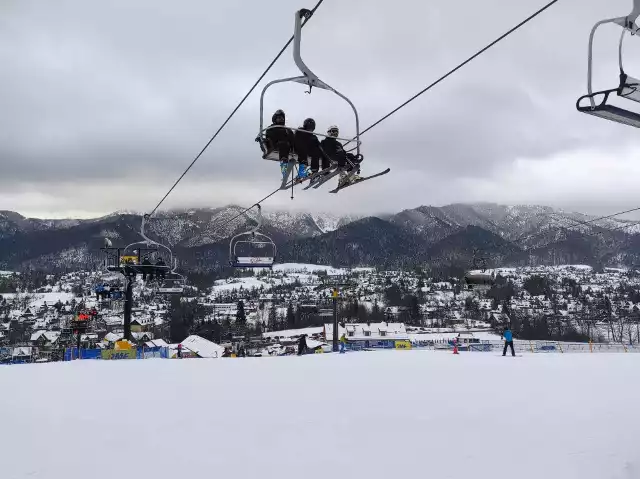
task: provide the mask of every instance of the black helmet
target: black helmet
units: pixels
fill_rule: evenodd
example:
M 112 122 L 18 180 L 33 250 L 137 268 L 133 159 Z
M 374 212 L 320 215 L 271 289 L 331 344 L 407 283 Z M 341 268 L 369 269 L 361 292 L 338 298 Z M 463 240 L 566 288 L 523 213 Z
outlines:
M 310 131 L 314 131 L 316 127 L 316 125 L 315 120 L 311 118 L 308 118 L 304 120 L 303 125 L 303 129 Z
M 273 114 L 272 118 L 272 122 L 275 123 L 276 123 L 276 118 L 281 117 L 284 121 L 285 117 L 286 119 L 284 111 L 280 109 L 279 109 Z

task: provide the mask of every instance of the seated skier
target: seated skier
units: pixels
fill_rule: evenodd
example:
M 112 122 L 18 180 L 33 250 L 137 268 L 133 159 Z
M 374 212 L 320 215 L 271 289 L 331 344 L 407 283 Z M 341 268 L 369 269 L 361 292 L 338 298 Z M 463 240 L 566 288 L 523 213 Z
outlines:
M 151 268 L 152 264 L 148 256 L 145 256 L 143 260 L 141 265 L 143 266 L 143 281 L 147 282 L 147 278 L 148 278 L 150 282 L 153 278 L 153 268 Z
M 158 278 L 164 280 L 166 276 L 166 272 L 164 268 L 166 265 L 162 258 L 159 258 L 156 263 L 156 267 L 161 267 L 157 269 L 157 273 L 156 273 Z
M 266 146 L 268 151 L 278 151 L 280 162 L 288 163 L 289 159 L 289 155 L 292 150 L 294 142 L 294 135 L 292 130 L 288 128 L 280 128 L 285 126 L 285 113 L 279 109 L 273 114 L 271 127 L 278 127 L 276 128 L 271 128 L 266 130 Z
M 321 148 L 332 161 L 337 163 L 339 169 L 341 170 L 339 184 L 340 186 L 346 182 L 349 177 L 348 173 L 352 171 L 354 167 L 358 169 L 350 178 L 350 182 L 359 181 L 360 165 L 362 161 L 362 156 L 357 156 L 346 152 L 342 144 L 336 139 L 339 135 L 339 130 L 338 126 L 332 125 L 327 130 L 327 137 L 322 140 L 321 144 Z
M 300 171 L 308 165 L 308 159 L 310 156 L 310 173 L 312 174 L 319 171 L 320 163 L 322 159 L 322 170 L 329 168 L 331 160 L 322 149 L 319 140 L 313 133 L 316 127 L 315 121 L 311 118 L 307 118 L 300 129 L 295 132 L 295 148 L 298 155 L 299 169 L 299 174 L 298 178 L 304 178 L 309 174 L 306 172 L 301 175 Z

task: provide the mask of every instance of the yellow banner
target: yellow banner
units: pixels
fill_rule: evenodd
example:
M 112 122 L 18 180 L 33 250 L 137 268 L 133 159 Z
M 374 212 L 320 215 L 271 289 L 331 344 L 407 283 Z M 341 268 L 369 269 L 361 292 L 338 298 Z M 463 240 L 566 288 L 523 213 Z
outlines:
M 395 348 L 398 349 L 411 349 L 412 347 L 411 343 L 410 341 L 402 340 L 397 340 L 399 341 L 395 341 Z
M 116 350 L 126 350 L 135 349 L 133 345 L 129 341 L 125 340 L 116 341 L 114 346 Z
M 134 359 L 136 359 L 136 349 L 120 350 L 110 349 L 108 350 L 103 350 L 101 354 L 102 359 L 107 360 Z

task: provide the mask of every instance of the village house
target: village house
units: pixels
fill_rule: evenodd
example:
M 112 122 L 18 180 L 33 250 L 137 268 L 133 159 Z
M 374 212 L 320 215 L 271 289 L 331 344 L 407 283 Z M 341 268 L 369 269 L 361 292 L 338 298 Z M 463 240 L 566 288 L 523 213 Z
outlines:
M 404 323 L 391 323 L 384 322 L 380 323 L 349 323 L 338 326 L 338 338 L 345 334 L 349 344 L 353 349 L 368 348 L 393 348 L 406 345 L 410 338 L 406 331 L 406 327 Z M 323 339 L 327 342 L 333 341 L 333 324 L 324 324 L 323 331 Z

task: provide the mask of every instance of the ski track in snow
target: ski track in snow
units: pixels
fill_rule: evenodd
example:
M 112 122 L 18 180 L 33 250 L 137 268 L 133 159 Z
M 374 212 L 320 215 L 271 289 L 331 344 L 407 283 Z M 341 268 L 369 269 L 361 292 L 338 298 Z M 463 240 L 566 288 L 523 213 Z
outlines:
M 506 359 L 495 353 L 465 353 L 458 355 L 427 351 L 381 351 L 368 353 L 327 354 L 298 357 L 196 360 L 87 361 L 0 367 L 0 407 L 2 474 L 3 479 L 90 477 L 94 479 L 111 479 L 117 474 L 158 479 L 184 477 L 288 478 L 301 476 L 307 479 L 334 477 L 391 478 L 397 476 L 482 479 L 508 476 L 520 479 L 561 478 L 597 479 L 638 477 L 640 451 L 637 439 L 640 417 L 631 409 L 640 399 L 640 386 L 635 380 L 640 362 L 640 354 L 532 355 Z

